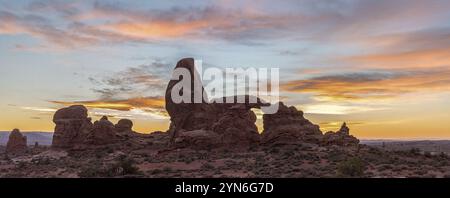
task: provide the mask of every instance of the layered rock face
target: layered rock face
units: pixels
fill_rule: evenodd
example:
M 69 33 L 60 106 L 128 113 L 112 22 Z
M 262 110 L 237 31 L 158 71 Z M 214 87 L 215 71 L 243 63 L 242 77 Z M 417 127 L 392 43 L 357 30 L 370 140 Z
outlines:
M 335 132 L 329 132 L 325 133 L 323 139 L 322 143 L 325 145 L 329 145 L 348 146 L 355 146 L 359 144 L 359 140 L 355 137 L 349 134 L 349 130 L 350 131 L 345 122 L 344 122 L 339 131 Z
M 294 106 L 288 107 L 280 102 L 278 112 L 274 114 L 267 114 L 263 115 L 264 130 L 262 134 L 262 144 L 267 145 L 276 145 L 295 144 L 303 142 L 316 143 L 320 143 L 322 136 L 319 126 L 312 123 L 308 120 L 304 118 L 302 111 L 298 111 Z
M 6 147 L 6 152 L 9 153 L 24 153 L 27 149 L 27 137 L 22 134 L 18 129 L 15 129 L 10 133 L 9 138 Z

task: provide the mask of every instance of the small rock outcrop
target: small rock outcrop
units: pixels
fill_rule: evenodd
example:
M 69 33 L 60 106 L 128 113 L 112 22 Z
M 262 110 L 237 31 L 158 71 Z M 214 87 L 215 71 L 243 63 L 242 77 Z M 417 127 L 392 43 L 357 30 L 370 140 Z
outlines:
M 355 146 L 359 144 L 359 140 L 355 137 L 349 134 L 349 130 L 350 131 L 345 122 L 344 122 L 339 131 L 335 132 L 333 132 L 331 131 L 324 134 L 323 143 L 325 145 L 329 145 L 348 146 Z
M 167 145 L 171 148 L 187 148 L 198 149 L 231 148 L 246 149 L 258 146 L 294 145 L 303 143 L 327 146 L 335 145 L 342 146 L 359 145 L 359 140 L 350 134 L 345 122 L 339 131 L 323 134 L 318 125 L 314 124 L 304 117 L 303 112 L 292 106 L 287 106 L 279 101 L 277 113 L 263 115 L 263 131 L 260 135 L 256 124 L 256 116 L 252 109 L 270 105 L 257 97 L 248 95 L 232 96 L 224 98 L 217 98 L 209 101 L 204 90 L 201 80 L 192 76 L 198 76 L 194 63 L 194 58 L 185 58 L 178 62 L 175 69 L 183 68 L 191 74 L 191 90 L 184 90 L 178 87 L 183 77 L 176 76 L 168 84 L 165 94 L 165 106 L 171 122 L 167 133 L 155 133 L 147 135 L 135 133 L 133 129 L 133 121 L 126 119 L 121 119 L 115 125 L 105 116 L 93 123 L 88 116 L 87 108 L 80 105 L 75 105 L 58 110 L 55 114 L 53 120 L 56 125 L 52 146 L 59 148 L 72 148 L 77 146 L 104 145 L 108 144 L 125 143 L 130 146 L 137 145 L 143 147 L 147 145 Z M 178 89 L 189 94 L 191 101 L 178 103 L 173 101 L 172 94 L 173 90 Z M 200 101 L 194 101 L 197 94 L 204 97 Z
M 114 124 L 108 120 L 107 116 L 103 116 L 100 120 L 94 122 L 92 131 L 90 132 L 86 138 L 85 142 L 91 145 L 101 145 L 114 143 L 117 141 L 115 129 Z
M 27 149 L 27 137 L 22 134 L 18 129 L 15 129 L 10 133 L 9 138 L 6 147 L 6 152 L 9 153 L 24 153 Z
M 120 120 L 119 120 L 117 124 L 115 126 L 116 131 L 119 133 L 128 133 L 132 132 L 133 122 L 131 120 L 127 119 L 122 119 Z
M 320 130 L 319 126 L 312 123 L 308 120 L 304 118 L 302 111 L 298 111 L 294 106 L 288 107 L 281 102 L 280 101 L 278 113 L 272 114 L 267 114 L 263 115 L 263 120 L 264 130 L 262 134 L 262 144 L 267 145 L 276 145 L 295 144 L 303 142 L 314 143 L 319 143 L 322 138 L 322 133 Z

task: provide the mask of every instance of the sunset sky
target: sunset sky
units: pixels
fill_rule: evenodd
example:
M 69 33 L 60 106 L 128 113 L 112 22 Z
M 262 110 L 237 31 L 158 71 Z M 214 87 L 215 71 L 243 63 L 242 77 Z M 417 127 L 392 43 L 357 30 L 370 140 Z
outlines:
M 18 128 L 24 131 L 53 131 L 52 115 L 56 109 L 73 104 L 83 104 L 88 107 L 94 120 L 103 115 L 111 115 L 113 123 L 122 117 L 134 120 L 136 131 L 148 133 L 154 130 L 167 130 L 169 121 L 164 109 L 163 94 L 171 72 L 177 61 L 185 56 L 203 60 L 204 67 L 280 67 L 280 95 L 286 103 L 304 111 L 305 117 L 321 126 L 322 131 L 337 130 L 343 121 L 347 121 L 352 133 L 359 138 L 450 139 L 450 1 L 401 0 L 353 1 L 306 0 L 206 1 L 179 1 L 171 0 L 149 1 L 18 1 L 0 0 L 0 131 L 7 131 Z

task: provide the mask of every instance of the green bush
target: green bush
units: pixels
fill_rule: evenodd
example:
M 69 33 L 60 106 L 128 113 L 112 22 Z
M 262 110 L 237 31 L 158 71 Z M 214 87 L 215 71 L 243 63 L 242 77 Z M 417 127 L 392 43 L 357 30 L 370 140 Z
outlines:
M 354 157 L 342 162 L 338 165 L 338 176 L 341 177 L 362 177 L 366 168 L 364 163 L 361 159 L 357 157 Z

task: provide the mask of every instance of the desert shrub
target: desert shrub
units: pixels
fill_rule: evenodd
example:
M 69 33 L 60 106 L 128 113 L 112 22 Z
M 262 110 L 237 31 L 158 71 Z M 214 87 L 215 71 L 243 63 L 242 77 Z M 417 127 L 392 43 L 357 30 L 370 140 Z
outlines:
M 89 177 L 104 177 L 104 170 L 102 166 L 98 163 L 92 163 L 90 166 L 82 168 L 79 174 L 77 175 L 80 177 L 84 177 L 82 178 Z
M 113 164 L 108 166 L 104 166 L 98 163 L 94 163 L 90 166 L 82 169 L 80 173 L 78 175 L 81 177 L 111 177 L 129 175 L 136 174 L 140 174 L 139 170 L 135 165 L 135 161 L 130 158 L 125 157 L 121 156 L 116 163 Z
M 294 157 L 295 153 L 291 151 L 287 151 L 283 153 L 284 160 L 285 159 L 290 159 L 293 155 Z
M 278 154 L 280 152 L 278 148 L 274 148 L 268 152 L 272 153 L 270 154 Z
M 334 150 L 330 152 L 329 152 L 328 156 L 328 160 L 333 162 L 342 161 L 344 158 L 345 160 L 346 155 L 344 153 Z
M 419 155 L 421 151 L 420 150 L 419 148 L 411 148 L 409 151 L 410 154 L 415 155 Z
M 20 161 L 16 166 L 17 168 L 22 169 L 26 167 L 26 163 L 22 161 Z
M 201 169 L 206 169 L 206 170 L 210 169 L 214 169 L 214 166 L 210 164 L 206 163 L 204 163 L 203 165 L 202 163 Z
M 160 169 L 155 169 L 151 171 L 152 176 L 153 175 L 162 173 L 162 170 Z
M 385 164 L 379 167 L 379 171 L 381 171 L 388 170 L 393 168 L 393 166 L 389 164 Z
M 138 174 L 139 172 L 139 170 L 135 165 L 136 162 L 133 159 L 122 156 L 123 157 L 120 157 L 118 162 L 111 167 L 110 166 L 110 170 L 115 171 L 116 171 L 117 174 L 122 175 Z
M 357 157 L 354 157 L 342 162 L 338 165 L 338 169 L 337 172 L 339 177 L 362 177 L 366 168 L 364 163 L 361 159 Z
M 422 176 L 428 173 L 428 171 L 426 170 L 424 170 L 420 168 L 420 169 L 415 170 L 414 173 L 416 176 Z
M 164 167 L 163 170 L 165 172 L 171 172 L 172 170 L 172 168 L 170 167 Z
M 106 149 L 106 153 L 110 154 L 114 152 L 114 148 L 110 147 L 107 147 Z

